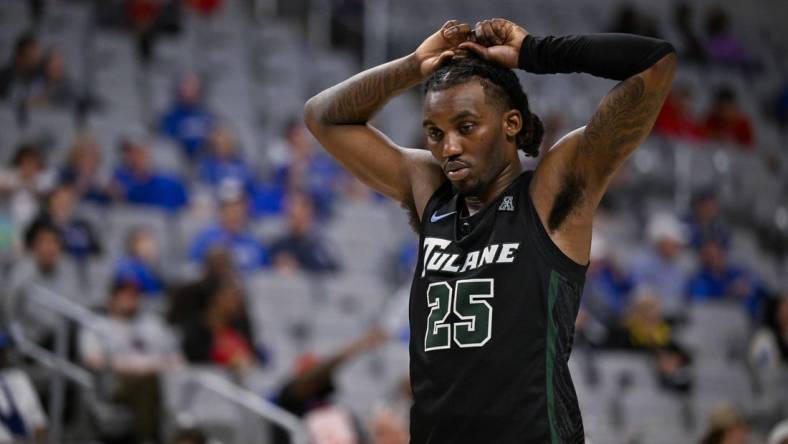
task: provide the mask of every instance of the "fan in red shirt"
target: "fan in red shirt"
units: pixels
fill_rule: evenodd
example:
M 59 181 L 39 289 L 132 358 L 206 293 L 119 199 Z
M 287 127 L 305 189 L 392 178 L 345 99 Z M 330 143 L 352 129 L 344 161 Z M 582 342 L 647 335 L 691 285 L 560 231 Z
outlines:
M 214 14 L 223 4 L 223 0 L 190 0 L 188 2 L 192 9 L 205 16 L 210 16 Z
M 754 141 L 754 133 L 750 119 L 739 107 L 735 94 L 730 88 L 722 87 L 717 92 L 713 103 L 704 123 L 704 128 L 708 138 L 714 140 L 724 142 L 732 142 L 738 144 L 741 148 L 749 150 L 753 149 Z
M 207 298 L 202 315 L 185 327 L 182 348 L 188 360 L 193 363 L 210 363 L 238 370 L 262 364 L 265 357 L 264 350 L 255 348 L 249 322 L 244 306 L 241 285 L 234 279 L 222 279 L 208 283 Z
M 691 107 L 693 97 L 690 88 L 683 86 L 677 86 L 669 95 L 664 104 L 656 121 L 654 129 L 655 132 L 669 137 L 696 140 L 705 139 L 704 128 L 692 114 Z

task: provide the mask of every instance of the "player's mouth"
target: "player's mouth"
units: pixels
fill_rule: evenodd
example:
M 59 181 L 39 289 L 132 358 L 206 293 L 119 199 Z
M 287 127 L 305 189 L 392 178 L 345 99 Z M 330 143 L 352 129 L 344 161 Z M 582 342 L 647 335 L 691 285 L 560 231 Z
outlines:
M 451 161 L 446 164 L 444 170 L 447 177 L 452 181 L 457 181 L 462 180 L 466 178 L 470 172 L 470 168 L 463 162 L 455 161 Z

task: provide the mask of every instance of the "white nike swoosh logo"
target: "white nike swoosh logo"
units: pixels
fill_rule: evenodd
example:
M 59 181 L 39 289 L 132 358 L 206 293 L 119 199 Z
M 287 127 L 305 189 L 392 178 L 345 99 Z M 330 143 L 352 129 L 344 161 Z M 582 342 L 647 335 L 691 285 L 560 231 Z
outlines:
M 438 221 L 456 213 L 456 210 L 452 212 L 446 213 L 441 215 L 437 215 L 437 212 L 432 214 L 430 221 L 434 223 Z

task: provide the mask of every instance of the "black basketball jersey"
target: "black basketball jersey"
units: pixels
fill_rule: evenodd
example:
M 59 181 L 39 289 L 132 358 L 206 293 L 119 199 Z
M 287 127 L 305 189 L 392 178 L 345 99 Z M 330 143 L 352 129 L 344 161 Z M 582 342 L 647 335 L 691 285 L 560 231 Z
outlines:
M 411 330 L 410 347 L 412 387 L 415 401 L 411 411 L 411 443 L 463 443 L 584 443 L 584 432 L 576 396 L 567 366 L 586 268 L 566 257 L 551 240 L 537 215 L 528 191 L 532 172 L 524 172 L 486 208 L 465 219 L 459 217 L 464 201 L 453 192 L 450 182 L 444 183 L 428 201 L 422 216 L 419 259 L 411 290 L 409 315 Z

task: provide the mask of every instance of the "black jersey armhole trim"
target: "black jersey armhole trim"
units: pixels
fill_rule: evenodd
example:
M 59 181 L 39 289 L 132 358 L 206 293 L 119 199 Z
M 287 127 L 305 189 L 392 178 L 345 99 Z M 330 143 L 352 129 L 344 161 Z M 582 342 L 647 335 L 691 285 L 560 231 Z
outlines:
M 588 264 L 582 265 L 569 258 L 553 241 L 550 237 L 540 218 L 531 198 L 530 193 L 530 177 L 528 181 L 524 181 L 524 188 L 523 192 L 526 193 L 527 208 L 527 216 L 531 224 L 536 228 L 532 231 L 535 245 L 539 251 L 552 266 L 559 272 L 574 280 L 582 282 L 584 281 Z

